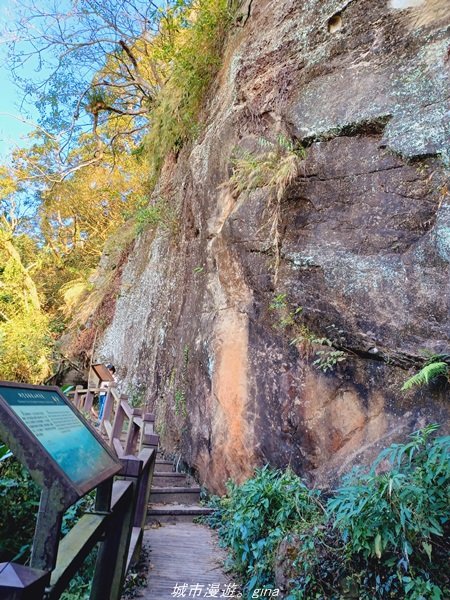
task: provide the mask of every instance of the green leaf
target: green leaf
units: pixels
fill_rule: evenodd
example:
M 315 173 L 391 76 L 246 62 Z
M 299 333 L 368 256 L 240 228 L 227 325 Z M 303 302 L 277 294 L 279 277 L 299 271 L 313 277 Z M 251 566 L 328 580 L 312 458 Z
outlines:
M 422 544 L 422 546 L 428 557 L 431 563 L 432 546 L 430 543 L 423 541 Z
M 445 362 L 433 362 L 427 365 L 426 365 L 417 373 L 409 379 L 405 381 L 401 389 L 403 391 L 409 390 L 413 387 L 417 386 L 421 386 L 427 384 L 431 381 L 439 376 L 446 375 L 448 376 L 449 372 L 449 365 Z
M 382 547 L 381 543 L 382 541 L 381 534 L 379 533 L 375 536 L 374 547 L 375 553 L 378 559 L 380 559 L 382 554 Z

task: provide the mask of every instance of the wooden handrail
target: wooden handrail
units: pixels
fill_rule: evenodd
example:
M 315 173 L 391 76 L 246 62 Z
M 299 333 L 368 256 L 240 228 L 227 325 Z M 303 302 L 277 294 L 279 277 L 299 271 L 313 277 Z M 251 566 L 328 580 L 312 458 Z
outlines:
M 88 392 L 97 393 L 103 392 L 107 390 L 104 388 L 82 388 L 81 386 L 79 390 L 77 385 L 77 388 L 66 393 L 65 395 L 69 398 L 77 393 L 82 394 L 84 394 Z
M 51 575 L 51 580 L 50 584 L 51 588 L 50 599 L 57 598 L 61 595 L 66 587 L 83 563 L 87 556 L 99 540 L 104 531 L 107 524 L 105 515 L 91 514 L 86 514 L 81 517 L 77 524 L 62 540 L 59 548 L 56 566 Z
M 125 576 L 129 567 L 140 555 L 143 534 L 159 438 L 154 432 L 152 415 L 130 406 L 127 397 L 119 394 L 113 383 L 106 390 L 104 413 L 99 426 L 122 463 L 121 480 L 103 482 L 97 489 L 96 509 L 91 513 L 85 514 L 59 544 L 56 566 L 51 573 L 50 585 L 45 592 L 45 600 L 55 600 L 59 598 L 96 544 L 100 543 L 91 590 L 91 600 L 120 600 Z M 84 389 L 80 387 L 68 394 L 75 406 L 84 408 L 91 407 L 95 394 L 105 389 L 98 388 Z M 32 596 L 38 600 L 43 600 L 44 596 L 39 592 Z M 29 567 L 30 574 L 43 574 Z

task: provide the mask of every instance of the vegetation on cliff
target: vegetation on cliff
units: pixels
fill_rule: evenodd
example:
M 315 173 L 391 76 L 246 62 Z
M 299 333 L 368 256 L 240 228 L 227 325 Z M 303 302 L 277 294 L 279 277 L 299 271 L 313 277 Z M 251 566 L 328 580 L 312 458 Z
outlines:
M 285 587 L 288 600 L 329 598 L 335 600 L 351 598 L 374 600 L 389 598 L 420 600 L 442 600 L 450 595 L 450 580 L 446 568 L 449 550 L 450 472 L 450 437 L 434 437 L 438 426 L 432 425 L 411 435 L 406 443 L 393 445 L 382 452 L 367 472 L 357 468 L 347 475 L 339 488 L 331 493 L 308 488 L 292 471 L 283 472 L 266 467 L 256 471 L 255 476 L 239 486 L 229 482 L 227 496 L 212 500 L 216 511 L 209 523 L 217 528 L 223 545 L 230 550 L 230 565 L 243 579 L 246 596 L 250 598 L 256 588 Z

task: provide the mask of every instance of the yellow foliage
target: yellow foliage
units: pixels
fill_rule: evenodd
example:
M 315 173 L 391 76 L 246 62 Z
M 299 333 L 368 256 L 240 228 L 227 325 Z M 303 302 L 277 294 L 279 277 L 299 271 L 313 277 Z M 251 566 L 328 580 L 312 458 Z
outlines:
M 0 379 L 5 380 L 26 382 L 35 384 L 43 382 L 50 375 L 51 341 L 48 330 L 48 318 L 38 311 L 34 311 L 30 314 L 19 314 L 9 320 L 0 322 Z
M 79 278 L 68 282 L 60 288 L 60 292 L 64 301 L 62 308 L 64 315 L 68 317 L 72 315 L 76 309 L 92 288 L 92 285 L 87 278 L 79 277 Z
M 78 266 L 88 268 L 95 266 L 107 239 L 124 221 L 126 217 L 134 212 L 136 206 L 145 192 L 145 174 L 138 160 L 132 156 L 124 154 L 117 158 L 116 164 L 106 162 L 101 164 L 92 165 L 76 172 L 73 176 L 55 185 L 46 191 L 40 211 L 44 236 L 52 243 L 55 250 L 62 256 L 76 255 Z
M 16 190 L 16 183 L 13 176 L 11 174 L 10 170 L 5 166 L 0 166 L 0 201 L 14 193 Z
M 14 243 L 14 239 L 11 234 L 3 229 L 0 233 L 0 379 L 10 380 L 25 381 L 32 383 L 40 383 L 49 375 L 52 340 L 49 333 L 49 319 L 42 311 L 36 286 L 21 258 L 20 254 Z

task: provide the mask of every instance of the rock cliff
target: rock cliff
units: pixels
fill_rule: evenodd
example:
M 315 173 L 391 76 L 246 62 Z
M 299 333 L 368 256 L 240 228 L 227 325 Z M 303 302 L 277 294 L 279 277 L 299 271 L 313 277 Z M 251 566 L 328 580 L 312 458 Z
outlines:
M 202 133 L 193 145 L 168 158 L 153 198 L 163 199 L 177 214 L 176 222 L 141 234 L 121 270 L 113 317 L 99 344 L 96 356 L 116 363 L 124 392 L 147 402 L 156 413 L 164 447 L 180 452 L 210 490 L 221 491 L 227 478 L 244 479 L 256 464 L 291 465 L 300 475 L 324 485 L 357 462 L 367 462 L 380 447 L 429 422 L 448 423 L 450 404 L 446 384 L 424 387 L 415 392 L 400 392 L 401 384 L 421 362 L 421 351 L 449 352 L 450 209 L 446 176 L 449 165 L 449 9 L 446 1 L 314 0 L 255 0 L 244 3 L 227 42 L 221 70 L 204 110 Z M 250 153 L 275 139 L 292 140 L 306 149 L 296 174 L 275 201 L 269 185 L 236 192 L 226 185 L 233 171 L 233 157 L 246 150 Z M 313 363 L 321 358 L 330 363 L 326 373 Z

